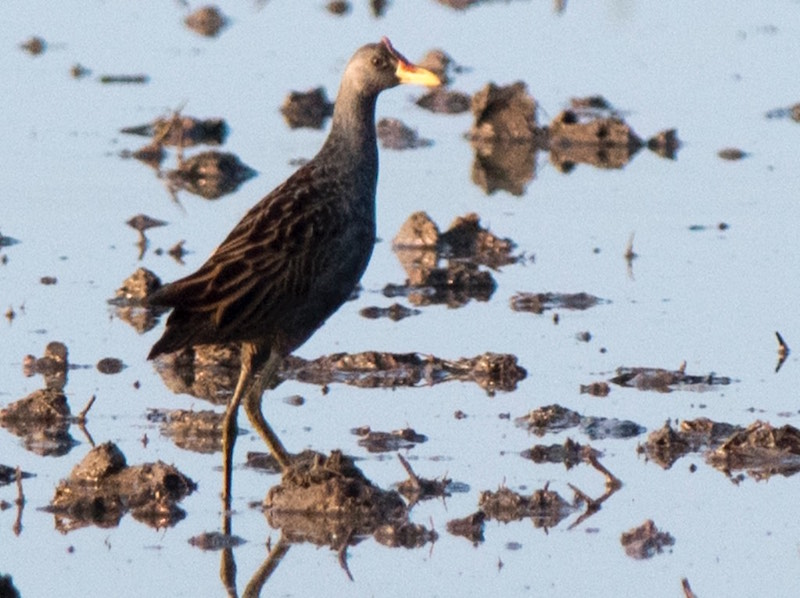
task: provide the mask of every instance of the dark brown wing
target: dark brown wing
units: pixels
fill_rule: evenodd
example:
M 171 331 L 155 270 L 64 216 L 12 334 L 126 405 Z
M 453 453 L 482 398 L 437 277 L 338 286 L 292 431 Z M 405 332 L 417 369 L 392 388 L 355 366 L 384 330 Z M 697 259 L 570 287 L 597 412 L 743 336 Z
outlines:
M 351 236 L 374 232 L 374 216 L 352 207 L 366 202 L 351 201 L 354 190 L 342 184 L 341 178 L 310 162 L 252 208 L 205 263 L 194 273 L 162 288 L 150 298 L 151 304 L 173 307 L 164 335 L 153 347 L 150 357 L 190 345 L 247 340 L 271 342 L 270 336 L 280 331 L 288 335 L 306 335 L 304 328 L 316 328 L 347 296 L 358 281 L 371 251 L 372 239 L 366 252 L 353 251 Z M 342 289 L 329 289 L 334 282 Z

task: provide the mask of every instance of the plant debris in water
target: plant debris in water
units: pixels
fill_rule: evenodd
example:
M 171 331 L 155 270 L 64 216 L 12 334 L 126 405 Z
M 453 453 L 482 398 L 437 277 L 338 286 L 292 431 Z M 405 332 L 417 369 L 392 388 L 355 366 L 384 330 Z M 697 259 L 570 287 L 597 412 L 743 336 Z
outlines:
M 626 554 L 632 558 L 639 560 L 648 559 L 658 554 L 662 553 L 665 547 L 674 546 L 675 540 L 668 532 L 659 531 L 652 520 L 648 519 L 640 526 L 632 529 L 627 532 L 622 533 L 620 540 L 622 545 L 625 549 Z
M 62 480 L 56 488 L 54 497 L 47 510 L 55 514 L 56 528 L 64 533 L 91 525 L 102 527 L 115 527 L 126 512 L 130 511 L 134 518 L 155 528 L 172 526 L 184 517 L 185 513 L 176 505 L 195 489 L 195 484 L 175 468 L 160 461 L 134 466 L 128 466 L 124 455 L 115 444 L 107 442 L 92 449 L 81 462 L 74 467 L 69 478 Z

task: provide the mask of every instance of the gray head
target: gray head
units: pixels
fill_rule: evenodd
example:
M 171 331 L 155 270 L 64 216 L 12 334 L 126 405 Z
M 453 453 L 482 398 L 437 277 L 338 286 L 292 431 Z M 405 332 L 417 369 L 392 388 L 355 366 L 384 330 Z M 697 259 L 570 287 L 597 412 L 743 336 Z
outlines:
M 342 80 L 342 87 L 366 96 L 376 96 L 382 91 L 396 86 L 400 84 L 417 84 L 429 86 L 440 85 L 440 80 L 436 75 L 425 69 L 414 65 L 393 48 L 388 39 L 384 37 L 380 43 L 366 45 L 357 50 L 347 65 Z

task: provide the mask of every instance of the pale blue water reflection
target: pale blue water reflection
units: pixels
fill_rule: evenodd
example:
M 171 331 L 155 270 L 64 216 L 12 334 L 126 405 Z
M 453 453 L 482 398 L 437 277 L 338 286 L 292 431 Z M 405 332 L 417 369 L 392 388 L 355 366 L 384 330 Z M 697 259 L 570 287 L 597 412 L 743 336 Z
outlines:
M 13 535 L 14 509 L 0 511 L 0 573 L 11 574 L 23 596 L 222 595 L 218 555 L 189 547 L 189 537 L 218 528 L 219 456 L 181 452 L 144 419 L 147 407 L 204 408 L 202 401 L 170 394 L 144 357 L 157 334 L 140 335 L 112 315 L 105 302 L 133 270 L 142 264 L 169 281 L 199 264 L 248 207 L 292 171 L 289 160 L 313 155 L 326 133 L 288 130 L 277 110 L 288 91 L 324 85 L 332 98 L 343 66 L 355 47 L 386 34 L 412 59 L 437 46 L 471 69 L 456 78 L 454 88 L 473 93 L 488 82 L 525 81 L 548 121 L 574 96 L 603 93 L 642 137 L 674 127 L 684 143 L 674 163 L 644 150 L 621 172 L 582 167 L 561 175 L 542 154 L 525 196 L 485 195 L 471 182 L 472 150 L 463 138 L 471 117 L 427 114 L 408 101 L 415 91 L 395 90 L 381 97 L 378 114 L 399 117 L 436 145 L 412 152 L 381 152 L 378 244 L 359 301 L 347 305 L 298 352 L 305 357 L 357 350 L 418 351 L 452 359 L 492 351 L 516 354 L 529 375 L 515 392 L 490 398 L 474 384 L 453 384 L 385 392 L 333 385 L 324 397 L 317 387 L 285 382 L 265 402 L 265 411 L 287 446 L 368 456 L 348 430 L 360 424 L 387 431 L 410 425 L 430 439 L 409 452 L 418 474 L 468 483 L 471 491 L 414 507 L 413 520 L 436 528 L 441 537 L 432 549 L 389 549 L 369 539 L 349 549 L 350 582 L 330 549 L 294 545 L 269 581 L 266 593 L 277 595 L 422 595 L 679 596 L 684 575 L 701 596 L 745 596 L 794 594 L 798 572 L 797 476 L 735 485 L 694 455 L 665 471 L 635 454 L 636 441 L 593 441 L 624 486 L 594 516 L 572 531 L 570 518 L 546 534 L 527 522 L 485 525 L 486 542 L 477 546 L 445 532 L 446 521 L 475 512 L 480 491 L 506 486 L 527 493 L 546 484 L 568 497 L 570 482 L 594 497 L 603 493 L 603 478 L 589 467 L 535 466 L 516 454 L 537 442 L 589 441 L 571 431 L 537 440 L 498 415 L 517 415 L 556 402 L 582 413 L 633 420 L 653 431 L 668 419 L 701 417 L 745 425 L 758 418 L 799 426 L 794 355 L 776 376 L 774 329 L 797 346 L 797 150 L 800 127 L 789 120 L 767 120 L 766 111 L 800 101 L 792 66 L 800 60 L 798 3 L 636 2 L 570 3 L 560 16 L 549 3 L 489 2 L 459 13 L 433 2 L 392 3 L 383 19 L 373 19 L 365 3 L 355 3 L 349 17 L 332 17 L 320 3 L 273 2 L 220 4 L 232 22 L 217 40 L 205 40 L 184 29 L 180 4 L 4 2 L 0 10 L 3 132 L 0 232 L 18 239 L 0 270 L 0 312 L 12 306 L 18 317 L 0 326 L 0 403 L 5 405 L 40 387 L 40 379 L 22 377 L 22 356 L 40 353 L 50 339 L 67 343 L 72 362 L 91 365 L 104 356 L 121 357 L 128 367 L 119 375 L 105 377 L 92 368 L 73 371 L 66 389 L 74 412 L 97 394 L 87 427 L 96 441 L 116 441 L 131 464 L 163 458 L 197 481 L 200 489 L 181 504 L 189 516 L 174 528 L 156 532 L 126 516 L 118 528 L 55 533 L 52 516 L 37 510 L 90 447 L 75 427 L 70 431 L 82 444 L 60 459 L 42 458 L 22 449 L 18 438 L 0 430 L 0 461 L 38 474 L 26 483 L 22 534 Z M 434 306 L 402 322 L 364 320 L 357 311 L 367 305 L 389 305 L 379 290 L 406 277 L 388 243 L 410 212 L 425 209 L 441 227 L 473 210 L 494 233 L 512 238 L 532 260 L 494 272 L 498 287 L 491 300 L 454 310 Z M 210 203 L 182 193 L 180 209 L 145 165 L 117 156 L 141 143 L 118 129 L 147 122 L 182 105 L 187 115 L 224 117 L 232 127 L 225 148 L 262 173 L 232 196 Z M 621 364 L 677 368 L 684 359 L 690 373 L 718 372 L 738 382 L 707 393 L 647 393 L 615 388 L 605 400 L 578 394 L 579 385 L 606 378 Z M 269 529 L 261 513 L 248 507 L 278 479 L 241 467 L 236 470 L 234 531 L 249 542 L 235 551 L 240 592 L 263 560 Z M 611 302 L 583 312 L 561 312 L 561 320 L 510 311 L 509 298 L 518 291 L 590 292 Z M 625 556 L 619 535 L 649 518 L 677 539 L 673 548 L 647 562 Z M 170 223 L 149 233 L 153 248 L 187 239 L 186 267 L 151 252 L 139 263 L 135 234 L 123 222 L 140 211 Z M 396 459 L 361 461 L 365 474 L 384 488 L 404 478 Z M 97 75 L 145 72 L 151 81 L 143 86 L 100 86 Z M 50 42 L 45 54 L 33 58 L 16 47 L 33 33 Z M 741 162 L 724 162 L 715 152 L 733 145 L 752 154 Z M 246 435 L 239 443 L 236 464 L 262 443 Z M 630 276 L 622 255 L 631 232 L 637 257 Z M 68 69 L 77 61 L 93 70 L 90 78 L 71 80 Z M 307 398 L 300 409 L 279 400 L 294 393 Z M 0 499 L 13 502 L 16 490 L 0 487 Z M 587 329 L 593 340 L 581 344 L 574 335 Z M 53 287 L 38 283 L 45 274 L 59 278 Z

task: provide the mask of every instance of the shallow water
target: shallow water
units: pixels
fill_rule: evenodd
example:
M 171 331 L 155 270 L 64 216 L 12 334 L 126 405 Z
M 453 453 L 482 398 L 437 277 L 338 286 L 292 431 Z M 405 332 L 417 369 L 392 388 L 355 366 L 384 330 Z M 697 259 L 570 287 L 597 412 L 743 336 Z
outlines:
M 289 160 L 314 155 L 326 132 L 287 129 L 278 110 L 287 92 L 323 85 L 332 99 L 344 64 L 356 47 L 386 34 L 412 60 L 438 46 L 470 70 L 457 76 L 453 87 L 472 94 L 488 82 L 524 81 L 540 104 L 539 122 L 548 122 L 575 96 L 600 93 L 610 100 L 642 138 L 675 127 L 683 144 L 674 162 L 643 149 L 622 171 L 581 166 L 564 175 L 539 154 L 536 175 L 520 198 L 501 191 L 487 197 L 470 179 L 473 153 L 464 136 L 472 117 L 433 115 L 412 105 L 419 90 L 400 87 L 381 96 L 377 115 L 398 117 L 435 142 L 433 147 L 404 152 L 382 151 L 378 206 L 380 238 L 358 300 L 347 304 L 297 353 L 307 359 L 338 351 L 419 352 L 445 358 L 471 357 L 489 351 L 515 354 L 529 374 L 515 391 L 490 397 L 475 384 L 457 383 L 389 391 L 333 385 L 325 396 L 317 387 L 288 381 L 265 398 L 265 413 L 291 451 L 340 449 L 359 458 L 366 476 L 385 488 L 406 477 L 397 459 L 369 455 L 349 429 L 362 425 L 385 431 L 411 426 L 429 438 L 406 453 L 419 476 L 448 476 L 469 490 L 413 507 L 412 520 L 436 528 L 440 540 L 417 550 L 387 548 L 368 538 L 348 551 L 350 582 L 334 551 L 305 544 L 292 547 L 263 590 L 272 595 L 420 595 L 681 596 L 680 579 L 687 577 L 698 596 L 745 596 L 794 594 L 798 572 L 797 476 L 734 483 L 693 454 L 666 471 L 636 454 L 638 440 L 590 440 L 575 429 L 538 439 L 499 415 L 519 416 L 555 402 L 584 414 L 633 420 L 653 432 L 667 420 L 701 417 L 743 425 L 758 419 L 800 426 L 796 396 L 797 360 L 792 354 L 777 375 L 775 330 L 797 345 L 796 211 L 798 123 L 765 117 L 766 111 L 798 102 L 791 66 L 799 61 L 797 2 L 753 4 L 624 1 L 569 5 L 560 15 L 548 3 L 486 2 L 459 13 L 436 3 L 392 4 L 378 20 L 359 2 L 346 17 L 332 17 L 320 3 L 222 4 L 232 23 L 214 40 L 203 39 L 184 28 L 180 4 L 89 3 L 76 7 L 42 2 L 5 2 L 0 9 L 3 130 L 0 232 L 21 242 L 0 250 L 0 311 L 12 307 L 17 317 L 0 325 L 0 406 L 40 388 L 42 379 L 23 377 L 21 361 L 55 339 L 67 343 L 71 362 L 91 367 L 70 371 L 66 391 L 75 414 L 96 394 L 86 427 L 96 442 L 115 441 L 132 464 L 163 459 L 199 483 L 198 490 L 180 504 L 188 516 L 174 527 L 156 532 L 128 516 L 114 529 L 85 528 L 62 536 L 44 511 L 58 483 L 91 448 L 87 438 L 74 426 L 75 447 L 63 458 L 45 458 L 25 450 L 18 438 L 0 429 L 0 462 L 37 474 L 25 483 L 21 534 L 14 534 L 15 509 L 0 511 L 0 573 L 11 575 L 22 596 L 223 595 L 218 554 L 190 547 L 189 537 L 219 528 L 220 457 L 181 451 L 145 418 L 148 407 L 208 409 L 203 401 L 170 393 L 145 357 L 161 328 L 140 336 L 105 303 L 139 265 L 169 281 L 198 267 L 249 206 L 293 171 Z M 410 213 L 424 209 L 443 230 L 456 217 L 475 211 L 495 234 L 513 239 L 528 260 L 493 273 L 498 286 L 491 300 L 453 309 L 432 306 L 401 322 L 363 319 L 360 308 L 393 303 L 379 291 L 406 278 L 389 242 Z M 186 115 L 226 118 L 231 130 L 224 148 L 261 173 L 235 193 L 213 203 L 181 192 L 178 206 L 147 166 L 118 156 L 144 143 L 118 131 L 181 108 Z M 525 495 L 546 485 L 571 499 L 570 483 L 596 498 L 603 493 L 603 477 L 587 466 L 535 465 L 518 454 L 536 443 L 563 443 L 567 436 L 604 452 L 601 462 L 624 484 L 592 517 L 569 530 L 578 513 L 545 532 L 528 522 L 485 523 L 485 541 L 477 546 L 446 532 L 446 522 L 476 511 L 479 493 L 505 485 Z M 266 556 L 265 543 L 279 535 L 250 503 L 260 501 L 278 478 L 244 467 L 244 454 L 264 446 L 250 433 L 239 439 L 235 459 L 233 531 L 248 542 L 234 551 L 240 592 Z M 606 399 L 579 393 L 579 385 L 610 378 L 618 366 L 678 367 L 685 359 L 688 373 L 729 375 L 735 383 L 703 392 L 650 393 L 614 386 Z M 517 292 L 587 292 L 610 301 L 588 310 L 538 314 L 512 312 L 508 300 Z M 675 538 L 674 546 L 644 562 L 626 556 L 619 536 L 649 518 Z M 151 250 L 139 261 L 135 233 L 124 222 L 139 212 L 170 224 L 148 232 Z M 101 85 L 100 74 L 147 74 L 146 85 Z M 102 375 L 92 366 L 106 356 L 120 357 L 127 366 L 119 375 Z M 44 54 L 33 58 L 16 47 L 34 33 L 49 42 Z M 186 239 L 185 266 L 153 252 Z M 749 152 L 744 161 L 723 161 L 716 153 L 729 146 Z M 629 272 L 623 256 L 631 232 L 637 257 Z M 80 61 L 93 75 L 73 81 L 68 69 Z M 0 488 L 0 500 L 15 501 L 14 484 Z M 297 393 L 307 400 L 300 408 L 280 400 Z M 587 344 L 574 337 L 584 330 L 593 336 Z M 42 276 L 55 276 L 57 285 L 41 285 Z

